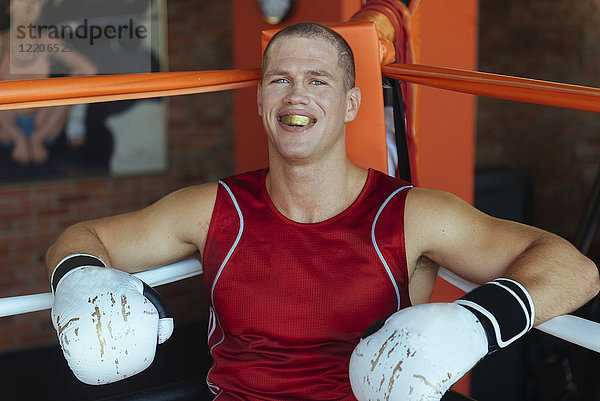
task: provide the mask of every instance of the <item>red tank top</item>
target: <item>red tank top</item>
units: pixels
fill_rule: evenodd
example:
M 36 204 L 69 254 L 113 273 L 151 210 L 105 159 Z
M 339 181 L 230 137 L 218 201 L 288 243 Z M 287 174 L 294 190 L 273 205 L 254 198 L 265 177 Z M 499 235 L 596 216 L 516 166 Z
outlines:
M 349 358 L 365 329 L 377 320 L 410 305 L 404 241 L 404 204 L 409 184 L 373 170 L 369 170 L 367 181 L 359 196 L 345 211 L 325 221 L 312 224 L 297 223 L 286 218 L 278 211 L 270 199 L 265 186 L 266 169 L 230 177 L 220 182 L 203 257 L 203 267 L 206 290 L 210 298 L 209 348 L 214 361 L 206 381 L 218 400 L 354 400 L 348 377 Z

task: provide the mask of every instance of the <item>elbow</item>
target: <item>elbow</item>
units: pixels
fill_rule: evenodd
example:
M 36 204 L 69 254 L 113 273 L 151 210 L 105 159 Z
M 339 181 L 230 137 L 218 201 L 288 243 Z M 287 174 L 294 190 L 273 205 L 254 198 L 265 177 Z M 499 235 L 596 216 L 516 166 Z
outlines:
M 597 265 L 591 260 L 587 259 L 587 262 L 585 268 L 584 277 L 582 283 L 587 292 L 587 301 L 597 296 L 600 291 L 600 274 Z
M 50 275 L 60 260 L 66 256 L 73 253 L 78 253 L 78 248 L 86 248 L 91 243 L 90 239 L 97 238 L 97 235 L 93 228 L 86 222 L 80 222 L 66 228 L 48 248 L 45 254 L 45 263 Z
M 55 241 L 54 243 L 50 245 L 46 251 L 44 260 L 45 260 L 46 269 L 49 280 L 51 281 L 53 272 L 56 266 L 57 252 L 57 245 Z

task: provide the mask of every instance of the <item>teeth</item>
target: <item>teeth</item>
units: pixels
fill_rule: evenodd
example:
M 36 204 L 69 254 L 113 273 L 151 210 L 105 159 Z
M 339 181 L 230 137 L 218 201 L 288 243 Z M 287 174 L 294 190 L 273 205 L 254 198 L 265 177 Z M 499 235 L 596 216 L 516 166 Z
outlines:
M 284 124 L 294 126 L 305 126 L 310 124 L 316 122 L 316 120 L 306 116 L 298 115 L 286 115 L 281 117 L 281 120 Z

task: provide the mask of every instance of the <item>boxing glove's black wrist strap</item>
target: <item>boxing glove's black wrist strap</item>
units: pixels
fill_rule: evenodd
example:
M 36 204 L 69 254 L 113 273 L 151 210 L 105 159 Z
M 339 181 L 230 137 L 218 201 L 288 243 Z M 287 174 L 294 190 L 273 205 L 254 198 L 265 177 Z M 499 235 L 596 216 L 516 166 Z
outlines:
M 455 302 L 469 310 L 477 316 L 485 330 L 488 340 L 488 351 L 492 352 L 505 347 L 521 337 L 533 327 L 535 312 L 532 299 L 524 287 L 515 281 L 508 279 L 501 278 L 485 284 L 473 290 Z
M 61 279 L 66 273 L 75 268 L 83 266 L 89 266 L 106 267 L 105 263 L 100 259 L 94 256 L 90 255 L 76 254 L 78 255 L 72 255 L 67 257 L 61 261 L 54 271 L 52 275 L 52 281 L 51 283 L 53 291 L 55 291 L 57 286 Z

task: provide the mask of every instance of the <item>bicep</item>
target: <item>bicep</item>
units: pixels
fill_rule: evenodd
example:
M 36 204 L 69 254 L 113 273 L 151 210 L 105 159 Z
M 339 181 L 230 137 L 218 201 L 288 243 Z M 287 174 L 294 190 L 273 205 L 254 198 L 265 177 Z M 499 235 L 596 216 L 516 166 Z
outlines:
M 419 189 L 414 189 L 408 194 L 405 220 L 406 230 L 407 252 L 415 257 L 425 256 L 464 278 L 477 283 L 482 283 L 503 275 L 513 261 L 544 233 L 532 227 L 488 216 L 453 195 L 443 192 Z
M 208 184 L 203 186 L 188 188 L 173 193 L 145 208 L 134 212 L 92 221 L 90 226 L 107 251 L 112 265 L 127 271 L 136 271 L 171 263 L 197 252 L 204 242 L 216 195 L 216 184 Z
M 98 69 L 90 59 L 86 56 L 59 39 L 46 39 L 47 41 L 46 45 L 51 47 L 54 51 L 52 55 L 57 58 L 70 69 L 70 74 L 85 75 L 94 75 L 98 73 Z

